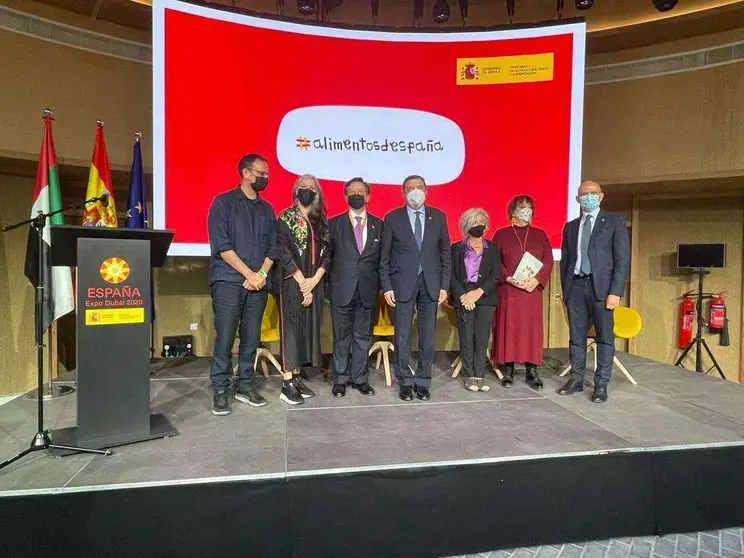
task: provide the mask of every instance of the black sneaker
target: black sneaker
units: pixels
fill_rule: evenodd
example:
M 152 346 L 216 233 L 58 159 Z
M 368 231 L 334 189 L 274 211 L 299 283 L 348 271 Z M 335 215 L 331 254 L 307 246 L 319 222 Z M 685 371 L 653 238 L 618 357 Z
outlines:
M 300 391 L 296 385 L 296 380 L 294 381 L 284 381 L 283 384 L 280 396 L 280 400 L 281 400 L 290 405 L 298 405 L 304 403 L 304 399 Z
M 267 405 L 266 399 L 259 394 L 254 388 L 250 390 L 236 390 L 235 399 L 241 402 L 246 403 L 254 407 L 261 407 Z
M 311 398 L 315 396 L 315 393 L 309 388 L 306 385 L 301 377 L 298 376 L 294 378 L 294 383 L 303 398 Z
M 212 414 L 219 416 L 229 415 L 231 411 L 227 396 L 226 390 L 219 390 L 214 393 L 213 397 L 213 401 Z

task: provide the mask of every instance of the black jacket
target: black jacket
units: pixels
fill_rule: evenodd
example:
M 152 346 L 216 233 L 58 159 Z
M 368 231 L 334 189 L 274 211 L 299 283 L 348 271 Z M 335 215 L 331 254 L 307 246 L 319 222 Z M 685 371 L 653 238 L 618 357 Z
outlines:
M 609 293 L 622 297 L 628 275 L 630 254 L 627 226 L 623 216 L 600 210 L 593 227 L 588 249 L 589 260 L 591 264 L 593 286 L 598 300 L 605 300 Z M 564 226 L 561 250 L 562 254 L 560 264 L 562 289 L 564 300 L 567 300 L 573 283 L 574 273 L 578 255 L 578 239 L 581 216 L 569 222 Z
M 383 231 L 383 223 L 381 219 L 368 213 L 366 223 L 367 239 L 361 255 L 358 251 L 354 234 L 348 211 L 329 220 L 330 246 L 329 256 L 331 260 L 328 278 L 330 289 L 329 299 L 334 306 L 345 306 L 349 304 L 358 285 L 362 303 L 365 307 L 372 308 L 376 305 L 380 288 L 379 277 L 379 265 Z
M 422 217 L 425 219 L 424 234 L 420 251 L 417 245 L 405 205 L 389 212 L 385 217 L 380 264 L 380 280 L 383 292 L 394 290 L 396 300 L 403 302 L 411 301 L 418 281 L 418 269 L 420 263 L 429 296 L 433 301 L 438 299 L 440 290 L 448 290 L 450 285 L 451 258 L 446 216 L 442 211 L 426 206 Z
M 485 306 L 494 306 L 498 304 L 497 292 L 496 288 L 500 281 L 501 269 L 501 260 L 499 248 L 494 242 L 486 241 L 488 246 L 484 249 L 478 275 L 478 280 L 475 285 L 468 285 L 467 274 L 465 264 L 465 245 L 462 240 L 451 245 L 452 270 L 450 294 L 450 305 L 456 308 L 461 308 L 460 297 L 466 292 L 479 288 L 484 289 L 484 295 L 477 301 L 476 305 Z

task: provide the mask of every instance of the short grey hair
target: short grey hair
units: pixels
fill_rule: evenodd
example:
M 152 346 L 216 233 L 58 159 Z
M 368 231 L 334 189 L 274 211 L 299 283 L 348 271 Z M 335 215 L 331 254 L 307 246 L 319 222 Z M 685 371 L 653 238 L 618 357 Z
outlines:
M 464 212 L 460 218 L 459 223 L 459 229 L 464 236 L 467 236 L 469 229 L 473 227 L 477 218 L 482 215 L 484 219 L 486 227 L 488 227 L 490 223 L 490 216 L 483 208 L 471 208 Z

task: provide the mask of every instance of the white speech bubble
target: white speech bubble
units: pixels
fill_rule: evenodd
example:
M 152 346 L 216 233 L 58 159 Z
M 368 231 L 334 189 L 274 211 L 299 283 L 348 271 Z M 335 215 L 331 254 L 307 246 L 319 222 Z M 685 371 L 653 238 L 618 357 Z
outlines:
M 282 167 L 293 174 L 313 174 L 319 178 L 344 182 L 355 176 L 362 176 L 368 183 L 400 185 L 405 177 L 412 174 L 423 175 L 429 185 L 445 184 L 457 178 L 462 171 L 465 159 L 465 145 L 462 132 L 458 125 L 450 119 L 429 112 L 398 108 L 347 106 L 315 106 L 296 109 L 286 114 L 280 125 L 277 138 L 277 157 Z

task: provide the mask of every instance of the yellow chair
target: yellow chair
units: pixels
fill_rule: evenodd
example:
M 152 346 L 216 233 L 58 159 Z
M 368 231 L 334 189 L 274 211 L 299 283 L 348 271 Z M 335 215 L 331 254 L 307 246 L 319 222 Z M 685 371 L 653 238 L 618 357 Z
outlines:
M 373 335 L 377 338 L 389 338 L 394 336 L 394 327 L 390 313 L 390 308 L 385 301 L 381 294 L 378 298 L 378 314 L 376 322 L 373 327 Z M 368 355 L 371 356 L 378 351 L 375 369 L 379 370 L 381 363 L 383 363 L 387 387 L 392 385 L 390 370 L 390 363 L 389 352 L 394 352 L 395 348 L 393 343 L 384 339 L 378 339 L 370 348 Z
M 617 307 L 614 311 L 614 327 L 613 329 L 615 337 L 623 339 L 630 339 L 638 335 L 642 329 L 642 320 L 640 314 L 634 309 L 627 307 Z M 590 340 L 587 347 L 587 353 L 591 350 L 594 354 L 594 369 L 597 369 L 596 333 L 594 327 L 592 326 L 587 336 Z M 613 360 L 615 365 L 621 370 L 630 383 L 637 386 L 637 382 L 615 355 Z M 571 368 L 569 363 L 560 375 L 561 377 L 567 375 Z
M 282 369 L 280 364 L 274 356 L 264 344 L 280 341 L 279 312 L 274 296 L 268 294 L 267 301 L 261 324 L 261 345 L 258 347 L 254 364 L 256 370 L 260 361 L 261 366 L 261 370 L 264 377 L 268 378 L 269 374 L 267 361 L 273 365 L 280 373 Z M 233 370 L 237 375 L 238 369 L 238 365 L 236 362 Z M 239 339 L 238 334 L 235 339 Z M 233 351 L 234 355 L 237 352 Z

